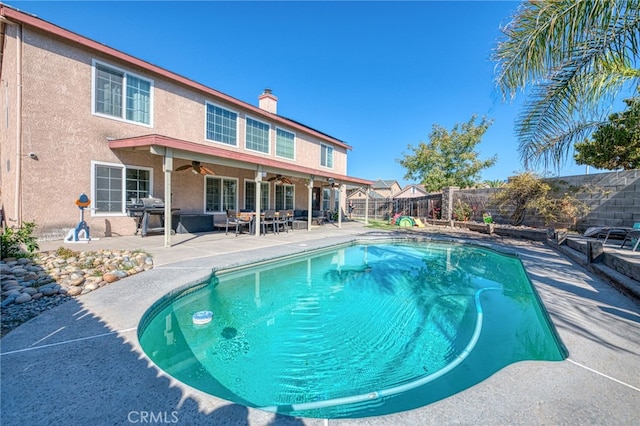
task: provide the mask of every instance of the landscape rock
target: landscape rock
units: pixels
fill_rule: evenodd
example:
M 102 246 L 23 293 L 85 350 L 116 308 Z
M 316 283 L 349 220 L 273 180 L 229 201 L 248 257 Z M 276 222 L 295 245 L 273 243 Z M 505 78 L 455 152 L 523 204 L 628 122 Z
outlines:
M 16 297 L 14 301 L 16 304 L 20 304 L 28 302 L 32 300 L 32 296 L 27 293 L 22 293 Z
M 0 317 L 2 328 L 2 336 L 22 323 L 49 309 L 78 296 L 89 293 L 118 280 L 153 268 L 153 260 L 147 253 L 124 250 L 100 250 L 92 252 L 75 252 L 62 247 L 55 251 L 39 252 L 32 258 L 5 258 L 0 261 L 1 309 Z

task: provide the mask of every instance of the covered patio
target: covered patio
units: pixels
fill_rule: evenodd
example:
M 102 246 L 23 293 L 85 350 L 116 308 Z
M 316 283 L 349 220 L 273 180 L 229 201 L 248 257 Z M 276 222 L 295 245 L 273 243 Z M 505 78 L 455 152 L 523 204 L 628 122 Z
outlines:
M 148 153 L 162 157 L 162 173 L 164 180 L 164 247 L 171 247 L 172 215 L 178 207 L 181 214 L 212 215 L 226 215 L 229 210 L 252 212 L 261 212 L 274 206 L 277 210 L 304 211 L 306 215 L 306 229 L 311 230 L 315 212 L 331 211 L 336 217 L 335 223 L 339 229 L 342 225 L 345 201 L 345 185 L 350 184 L 369 188 L 371 181 L 336 173 L 328 168 L 311 168 L 289 161 L 222 148 L 214 145 L 204 145 L 160 135 L 152 134 L 135 137 L 108 140 L 109 148 L 121 157 L 122 161 L 130 161 L 129 156 L 135 153 Z M 219 179 L 214 176 L 225 176 L 218 187 L 208 188 L 209 179 Z M 220 196 L 221 203 L 210 203 L 208 198 L 214 190 L 216 197 Z M 255 220 L 252 228 L 260 230 L 260 214 L 254 214 Z M 192 181 L 193 174 L 203 176 L 204 180 Z M 272 182 L 274 186 L 273 194 L 269 193 Z M 260 232 L 254 234 L 259 237 Z

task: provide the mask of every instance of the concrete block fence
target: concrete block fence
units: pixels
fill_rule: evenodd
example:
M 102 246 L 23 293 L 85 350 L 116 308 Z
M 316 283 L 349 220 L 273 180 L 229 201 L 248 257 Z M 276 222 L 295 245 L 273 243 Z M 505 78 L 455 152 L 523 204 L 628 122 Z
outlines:
M 587 216 L 579 219 L 575 225 L 564 224 L 580 232 L 592 226 L 618 226 L 631 227 L 636 223 L 640 223 L 640 169 L 632 170 L 549 178 L 562 192 L 578 188 L 582 189 L 575 195 L 590 208 Z M 369 218 L 387 219 L 397 212 L 426 219 L 434 218 L 449 221 L 453 219 L 455 206 L 459 201 L 464 202 L 472 208 L 471 221 L 481 222 L 483 213 L 490 213 L 495 223 L 507 225 L 510 221 L 510 211 L 503 215 L 490 202 L 492 195 L 502 190 L 498 188 L 460 189 L 455 187 L 446 187 L 439 193 L 434 193 L 426 197 L 407 199 L 395 199 L 369 200 Z M 542 219 L 533 211 L 527 211 L 522 225 L 539 228 L 547 228 Z M 353 200 L 354 210 L 353 217 L 364 217 L 364 200 Z
M 640 223 L 640 169 L 552 178 L 546 179 L 565 191 L 581 188 L 575 196 L 589 207 L 589 212 L 586 217 L 579 219 L 575 225 L 576 230 L 581 232 L 591 226 L 619 226 L 632 227 L 634 223 Z M 490 212 L 497 223 L 509 223 L 509 214 L 501 215 L 489 202 L 491 195 L 497 192 L 501 188 L 469 189 L 444 188 L 443 193 L 452 192 L 451 197 L 443 197 L 443 217 L 446 210 L 444 204 L 450 199 L 452 204 L 450 207 L 451 211 L 458 200 L 464 201 L 471 206 L 474 213 L 472 220 L 482 220 L 482 212 Z M 527 211 L 523 222 L 524 226 L 545 227 L 543 220 L 531 211 Z

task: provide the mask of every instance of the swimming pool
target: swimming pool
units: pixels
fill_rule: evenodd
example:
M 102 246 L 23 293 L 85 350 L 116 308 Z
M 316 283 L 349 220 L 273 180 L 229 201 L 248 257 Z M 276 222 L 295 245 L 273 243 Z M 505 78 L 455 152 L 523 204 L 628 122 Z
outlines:
M 243 268 L 215 272 L 209 281 L 164 297 L 145 314 L 139 328 L 139 340 L 144 351 L 159 367 L 180 381 L 215 396 L 244 405 L 294 416 L 328 418 L 350 418 L 381 415 L 420 407 L 471 387 L 509 364 L 523 360 L 563 360 L 567 354 L 518 258 L 480 247 L 444 243 L 382 242 L 352 244 Z

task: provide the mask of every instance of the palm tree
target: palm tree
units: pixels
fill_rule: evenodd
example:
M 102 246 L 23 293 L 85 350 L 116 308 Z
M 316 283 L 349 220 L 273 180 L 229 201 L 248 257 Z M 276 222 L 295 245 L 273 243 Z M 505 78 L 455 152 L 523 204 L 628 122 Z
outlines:
M 519 139 L 519 152 L 525 167 L 542 162 L 546 168 L 551 165 L 557 167 L 565 160 L 574 142 L 583 140 L 601 124 L 606 121 L 607 108 L 622 90 L 629 90 L 634 94 L 639 88 L 640 72 L 638 68 L 640 41 L 640 0 L 585 0 L 535 1 L 522 3 L 511 20 L 502 30 L 505 37 L 499 41 L 493 53 L 497 66 L 496 84 L 505 98 L 514 98 L 517 91 L 532 85 L 522 111 L 516 121 L 516 129 Z
M 490 188 L 497 188 L 501 187 L 505 184 L 505 180 L 497 179 L 493 180 L 487 180 L 483 181 L 483 184 Z

